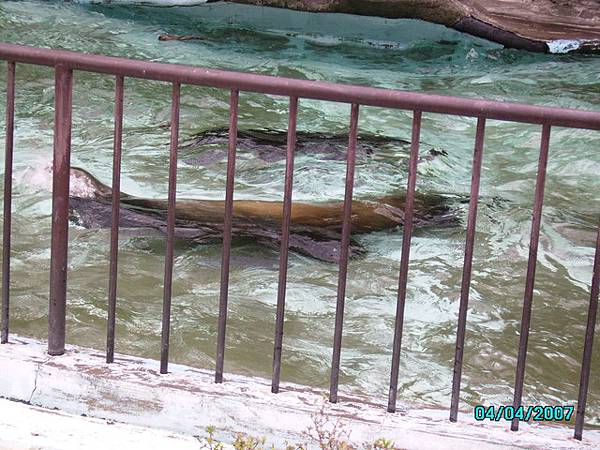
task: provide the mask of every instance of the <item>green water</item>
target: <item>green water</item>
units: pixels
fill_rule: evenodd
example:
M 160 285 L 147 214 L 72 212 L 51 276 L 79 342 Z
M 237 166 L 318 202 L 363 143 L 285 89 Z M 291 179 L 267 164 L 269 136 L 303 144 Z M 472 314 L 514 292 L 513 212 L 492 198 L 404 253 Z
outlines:
M 546 56 L 510 50 L 430 24 L 343 16 L 319 16 L 228 6 L 166 9 L 35 2 L 1 2 L 0 7 L 0 41 L 260 73 L 454 95 L 600 110 L 600 58 L 591 56 Z M 511 403 L 529 239 L 531 210 L 541 129 L 534 126 L 489 121 L 487 125 L 481 191 L 465 352 L 462 407 L 468 410 L 477 403 Z M 589 293 L 595 228 L 600 210 L 600 135 L 595 132 L 555 128 L 552 137 L 524 395 L 524 404 L 575 404 Z M 45 168 L 52 157 L 53 72 L 46 68 L 18 65 L 11 315 L 13 332 L 46 338 L 51 202 Z M 447 407 L 449 403 L 466 221 L 464 207 L 460 227 L 417 229 L 413 238 L 400 375 L 399 399 Z M 361 392 L 384 404 L 389 376 L 402 230 L 398 229 L 358 237 L 368 254 L 349 263 L 340 393 Z M 287 297 L 282 380 L 324 387 L 328 386 L 337 280 L 337 266 L 291 253 Z M 270 377 L 277 284 L 278 252 L 252 244 L 233 247 L 225 371 Z M 176 243 L 171 351 L 173 361 L 206 368 L 214 368 L 221 246 Z M 165 244 L 162 236 L 140 236 L 123 230 L 120 240 L 116 351 L 158 358 Z M 133 195 L 166 197 L 171 86 L 162 83 L 127 79 L 122 189 Z M 67 340 L 71 343 L 104 348 L 109 237 L 107 230 L 86 230 L 72 226 L 70 242 Z M 111 183 L 114 82 L 112 77 L 75 73 L 72 163 Z M 418 191 L 468 194 L 475 120 L 424 114 L 422 140 L 447 150 L 449 155 L 419 166 Z M 343 198 L 345 163 L 302 154 L 296 159 L 294 199 L 309 201 Z M 181 140 L 208 129 L 228 126 L 228 92 L 184 85 L 182 92 Z M 240 150 L 236 174 L 236 198 L 282 199 L 284 162 L 267 162 Z M 355 195 L 363 198 L 397 192 L 405 188 L 404 153 L 358 158 Z M 179 165 L 178 195 L 201 198 L 224 198 L 225 159 L 208 166 Z M 244 93 L 240 97 L 240 128 L 287 128 L 287 99 Z M 298 126 L 301 130 L 345 133 L 348 125 L 349 105 L 300 100 Z M 411 113 L 362 107 L 359 130 L 403 138 L 410 137 Z M 587 420 L 591 424 L 600 424 L 600 345 L 595 345 Z M 159 33 L 203 35 L 204 41 L 158 42 Z M 6 73 L 3 65 L 0 82 L 4 91 Z

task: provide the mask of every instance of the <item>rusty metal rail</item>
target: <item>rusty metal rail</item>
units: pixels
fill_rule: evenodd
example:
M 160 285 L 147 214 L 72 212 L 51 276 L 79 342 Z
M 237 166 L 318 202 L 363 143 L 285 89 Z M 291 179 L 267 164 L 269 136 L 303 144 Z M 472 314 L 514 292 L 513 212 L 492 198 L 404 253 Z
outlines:
M 459 404 L 466 327 L 486 120 L 492 119 L 543 125 L 530 239 L 530 246 L 514 392 L 514 407 L 520 407 L 523 392 L 537 257 L 551 128 L 556 126 L 600 130 L 600 113 L 596 112 L 461 98 L 275 77 L 150 62 L 0 43 L 0 59 L 8 62 L 4 191 L 2 315 L 1 343 L 9 341 L 11 209 L 15 103 L 15 72 L 17 64 L 31 64 L 55 67 L 55 111 L 52 226 L 48 351 L 51 355 L 63 355 L 65 348 L 69 185 L 73 70 L 108 74 L 116 76 L 112 219 L 109 275 L 106 361 L 114 361 L 119 217 L 119 197 L 124 86 L 126 76 L 173 83 L 170 142 L 167 247 L 165 263 L 160 373 L 168 373 L 176 192 L 176 177 L 180 88 L 183 83 L 231 90 L 229 138 L 215 381 L 223 382 L 228 297 L 239 92 L 245 91 L 284 96 L 290 100 L 278 292 L 275 316 L 272 393 L 279 391 L 283 339 L 289 239 L 292 203 L 294 155 L 299 98 L 349 103 L 351 108 L 342 234 L 330 388 L 330 402 L 337 402 L 344 317 L 345 293 L 351 222 L 355 159 L 360 105 L 408 110 L 413 112 L 412 138 L 407 189 L 388 403 L 389 413 L 396 410 L 402 336 L 406 299 L 421 120 L 423 113 L 437 113 L 477 118 L 468 219 L 457 329 L 450 413 L 450 421 L 456 421 Z M 589 382 L 600 278 L 600 228 L 599 224 L 575 426 L 575 437 L 581 440 Z M 511 424 L 511 430 L 518 430 L 518 419 Z

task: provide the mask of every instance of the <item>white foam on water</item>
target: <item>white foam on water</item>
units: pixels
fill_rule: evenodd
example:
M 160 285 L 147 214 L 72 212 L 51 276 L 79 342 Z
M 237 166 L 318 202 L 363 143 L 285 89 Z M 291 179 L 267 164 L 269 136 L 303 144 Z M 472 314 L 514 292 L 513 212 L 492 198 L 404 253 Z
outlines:
M 392 49 L 390 48 L 398 49 L 405 48 L 408 46 L 402 43 L 391 41 L 371 39 L 359 39 L 361 38 L 350 39 L 346 37 L 333 36 L 328 34 L 324 35 L 295 33 L 294 37 L 300 38 L 306 41 L 325 46 L 335 46 L 346 43 L 350 43 L 353 45 L 361 45 L 371 47 L 386 49 Z M 271 29 L 269 31 L 276 34 L 281 34 L 281 30 Z
M 81 198 L 95 198 L 95 196 L 97 189 L 90 179 L 90 178 L 84 175 L 80 172 L 75 172 L 71 171 L 70 178 L 70 184 L 69 188 L 70 196 Z
M 561 39 L 559 40 L 555 40 L 547 42 L 547 45 L 549 49 L 550 53 L 557 54 L 562 54 L 570 52 L 578 49 L 583 41 L 577 40 L 573 40 Z
M 52 173 L 52 163 L 46 159 L 41 158 L 34 161 L 24 169 L 14 173 L 15 182 L 19 185 L 30 191 L 41 191 L 52 192 L 53 178 Z M 95 198 L 96 187 L 91 182 L 89 178 L 84 176 L 79 176 L 77 173 L 71 172 L 69 191 L 71 196 L 82 198 Z
M 37 191 L 52 191 L 52 163 L 44 158 L 34 159 L 25 169 L 19 171 L 15 171 L 14 178 L 17 184 L 24 187 L 26 190 Z
M 465 58 L 470 61 L 472 61 L 478 58 L 479 57 L 479 53 L 473 48 L 471 48 L 467 54 Z

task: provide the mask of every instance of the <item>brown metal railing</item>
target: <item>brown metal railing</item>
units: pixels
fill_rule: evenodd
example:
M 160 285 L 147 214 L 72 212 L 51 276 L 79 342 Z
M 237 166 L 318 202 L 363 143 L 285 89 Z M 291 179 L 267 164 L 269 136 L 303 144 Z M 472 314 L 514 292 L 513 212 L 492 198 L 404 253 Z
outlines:
M 395 412 L 406 295 L 421 122 L 422 113 L 438 113 L 478 118 L 475 142 L 466 241 L 458 319 L 450 414 L 450 421 L 457 421 L 472 263 L 486 119 L 493 119 L 542 125 L 541 148 L 536 183 L 530 246 L 514 393 L 514 407 L 520 407 L 522 399 L 545 180 L 551 128 L 556 126 L 600 130 L 600 113 L 596 112 L 442 96 L 223 71 L 178 65 L 149 62 L 0 43 L 0 59 L 8 63 L 6 115 L 6 141 L 4 193 L 2 317 L 1 342 L 9 342 L 9 322 L 12 169 L 14 125 L 15 71 L 17 62 L 55 67 L 55 112 L 52 226 L 48 352 L 51 356 L 64 354 L 65 346 L 69 186 L 72 96 L 72 75 L 74 70 L 116 75 L 112 216 L 108 300 L 107 363 L 114 360 L 119 214 L 119 202 L 124 82 L 125 76 L 173 83 L 169 172 L 167 243 L 165 266 L 160 371 L 167 374 L 168 364 L 176 193 L 176 176 L 180 87 L 184 83 L 231 90 L 229 140 L 215 380 L 218 384 L 223 381 L 230 255 L 239 91 L 246 91 L 285 96 L 290 98 L 278 294 L 277 300 L 273 362 L 272 393 L 279 392 L 287 273 L 298 99 L 307 98 L 352 104 L 351 110 L 338 286 L 329 401 L 337 402 L 346 285 L 359 105 L 374 106 L 414 111 L 398 290 L 388 408 L 389 412 Z M 588 389 L 600 282 L 600 227 L 599 223 L 575 425 L 575 437 L 581 440 Z M 518 430 L 518 419 L 511 423 L 511 430 Z

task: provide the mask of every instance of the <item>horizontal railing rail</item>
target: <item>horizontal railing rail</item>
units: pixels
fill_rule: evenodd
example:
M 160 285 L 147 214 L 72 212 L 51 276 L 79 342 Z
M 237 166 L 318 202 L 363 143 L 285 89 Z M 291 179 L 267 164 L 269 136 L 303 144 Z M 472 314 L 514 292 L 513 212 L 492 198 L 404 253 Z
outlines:
M 292 97 L 360 104 L 366 106 L 373 106 L 466 116 L 538 124 L 550 123 L 550 125 L 600 130 L 599 113 L 581 110 L 536 106 L 520 103 L 479 100 L 385 89 L 271 76 L 144 61 L 50 49 L 43 49 L 11 44 L 0 44 L 0 60 L 56 67 L 62 65 L 70 69 L 191 85 L 196 85 Z
M 464 347 L 486 121 L 491 119 L 542 125 L 542 131 L 533 210 L 527 271 L 515 381 L 513 407 L 519 408 L 522 401 L 535 280 L 535 275 L 551 129 L 556 126 L 600 130 L 600 112 L 434 95 L 368 87 L 302 80 L 143 61 L 10 44 L 0 44 L 0 60 L 7 61 L 6 130 L 4 193 L 2 315 L 1 342 L 9 341 L 10 266 L 12 182 L 14 141 L 15 75 L 17 63 L 51 66 L 55 68 L 55 105 L 52 222 L 48 350 L 51 355 L 64 354 L 65 346 L 69 188 L 73 70 L 80 70 L 116 76 L 112 214 L 111 223 L 106 362 L 114 361 L 120 190 L 124 84 L 126 76 L 172 83 L 171 127 L 167 225 L 167 245 L 164 280 L 160 373 L 168 372 L 173 265 L 180 92 L 182 83 L 230 90 L 229 134 L 223 241 L 215 379 L 217 383 L 223 382 L 228 298 L 239 93 L 245 91 L 289 97 L 289 115 L 280 258 L 273 359 L 272 392 L 276 394 L 279 390 L 283 338 L 297 115 L 299 98 L 350 103 L 351 107 L 339 265 L 336 311 L 329 400 L 337 403 L 350 235 L 356 150 L 360 106 L 373 106 L 413 111 L 413 119 L 403 231 L 388 403 L 388 412 L 396 411 L 398 380 L 408 276 L 422 113 L 436 113 L 477 118 L 463 268 L 459 306 L 450 410 L 450 421 L 456 421 L 458 416 Z M 589 384 L 600 280 L 600 227 L 599 223 L 594 263 L 574 434 L 577 439 L 581 439 Z M 516 417 L 511 424 L 511 430 L 518 430 L 519 421 Z

